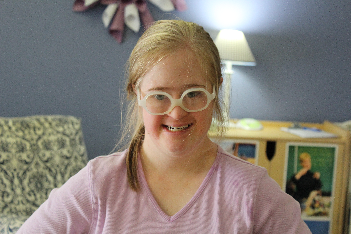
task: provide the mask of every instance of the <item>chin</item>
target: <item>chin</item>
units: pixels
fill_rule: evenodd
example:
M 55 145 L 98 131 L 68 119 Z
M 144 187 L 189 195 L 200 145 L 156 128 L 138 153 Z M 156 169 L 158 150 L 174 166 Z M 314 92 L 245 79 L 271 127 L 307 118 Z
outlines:
M 203 135 L 192 135 L 192 133 L 190 133 L 186 136 L 176 140 L 174 138 L 168 139 L 165 143 L 164 141 L 164 145 L 168 150 L 170 152 L 177 153 L 185 152 L 183 153 L 188 153 L 193 151 L 197 151 L 199 148 L 202 149 L 206 148 L 206 146 L 210 146 L 208 144 L 208 140 L 207 134 Z

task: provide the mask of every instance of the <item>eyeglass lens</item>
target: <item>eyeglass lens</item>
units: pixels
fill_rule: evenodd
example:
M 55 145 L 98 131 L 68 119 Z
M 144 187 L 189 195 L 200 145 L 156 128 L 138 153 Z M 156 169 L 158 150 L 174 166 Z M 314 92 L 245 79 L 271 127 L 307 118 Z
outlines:
M 155 94 L 148 95 L 144 98 L 146 98 L 146 108 L 151 112 L 156 114 L 157 113 L 163 113 L 169 111 L 169 110 L 172 106 L 172 104 L 171 97 L 164 94 L 160 94 L 154 93 Z M 208 101 L 207 98 L 207 94 L 203 91 L 191 91 L 184 94 L 183 95 L 181 100 L 183 105 L 187 110 L 191 111 L 195 111 L 200 110 L 206 106 Z

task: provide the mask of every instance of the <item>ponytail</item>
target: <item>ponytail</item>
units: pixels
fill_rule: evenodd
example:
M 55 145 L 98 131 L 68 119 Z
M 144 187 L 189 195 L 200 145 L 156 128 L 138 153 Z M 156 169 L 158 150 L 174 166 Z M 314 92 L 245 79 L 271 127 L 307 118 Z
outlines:
M 145 128 L 143 125 L 139 127 L 137 134 L 135 134 L 131 141 L 127 154 L 126 160 L 127 172 L 128 181 L 129 185 L 134 191 L 138 191 L 140 188 L 139 180 L 137 170 L 138 172 L 138 156 L 140 149 L 141 146 L 144 139 L 145 132 Z

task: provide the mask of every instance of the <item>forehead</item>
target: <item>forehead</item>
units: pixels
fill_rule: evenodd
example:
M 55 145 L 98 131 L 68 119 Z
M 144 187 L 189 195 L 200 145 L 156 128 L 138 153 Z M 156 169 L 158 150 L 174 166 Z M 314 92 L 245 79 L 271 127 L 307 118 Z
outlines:
M 162 59 L 143 76 L 140 81 L 140 89 L 144 90 L 157 89 L 166 89 L 179 88 L 199 86 L 206 86 L 210 85 L 209 79 L 205 74 L 196 57 L 193 52 L 185 50 L 180 50 Z

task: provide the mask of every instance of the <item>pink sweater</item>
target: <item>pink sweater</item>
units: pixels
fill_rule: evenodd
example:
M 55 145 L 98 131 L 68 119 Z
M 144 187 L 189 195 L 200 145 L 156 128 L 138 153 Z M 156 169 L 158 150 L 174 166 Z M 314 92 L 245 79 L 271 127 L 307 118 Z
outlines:
M 48 200 L 28 219 L 17 233 L 112 233 L 148 233 L 236 233 L 240 234 L 251 233 L 263 233 L 272 234 L 277 233 L 298 234 L 311 233 L 301 217 L 299 204 L 290 196 L 283 192 L 280 188 L 268 175 L 265 169 L 251 164 L 229 155 L 219 148 L 216 160 L 199 189 L 189 203 L 173 216 L 166 215 L 160 208 L 151 193 L 146 182 L 141 164 L 138 169 L 141 186 L 141 191 L 137 193 L 130 189 L 127 181 L 125 159 L 125 152 L 99 157 L 90 161 L 87 166 L 69 180 L 60 188 L 52 191 Z

